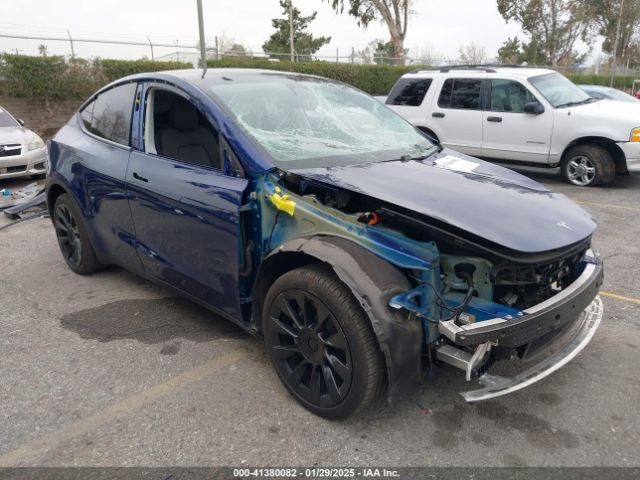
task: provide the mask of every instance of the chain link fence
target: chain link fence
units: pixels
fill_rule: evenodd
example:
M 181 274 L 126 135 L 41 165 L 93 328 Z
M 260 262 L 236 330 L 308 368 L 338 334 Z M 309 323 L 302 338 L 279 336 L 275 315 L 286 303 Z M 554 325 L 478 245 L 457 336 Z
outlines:
M 34 45 L 33 51 L 21 51 L 17 49 L 6 50 L 7 52 L 31 55 L 43 54 L 38 49 L 47 42 L 65 43 L 68 47 L 66 56 L 75 58 L 78 45 L 104 45 L 137 47 L 143 57 L 153 60 L 186 62 L 198 66 L 200 55 L 197 39 L 184 37 L 180 40 L 169 41 L 167 37 L 153 39 L 147 35 L 116 35 L 109 38 L 101 38 L 83 33 L 73 33 L 68 30 L 63 36 L 60 29 L 46 29 L 41 33 L 33 33 L 33 27 L 23 27 L 29 31 L 22 31 L 18 28 L 0 23 L 0 38 L 41 43 Z M 463 64 L 459 59 L 431 54 L 425 55 L 412 55 L 411 51 L 404 57 L 379 56 L 369 48 L 362 49 L 350 48 L 337 48 L 334 54 L 320 54 L 301 51 L 294 51 L 293 61 L 321 61 L 337 63 L 422 66 L 426 65 L 443 67 Z M 238 49 L 228 48 L 229 39 L 210 38 L 206 50 L 208 59 L 219 59 L 225 57 L 240 57 L 268 59 L 272 61 L 290 61 L 292 57 L 290 52 L 266 52 L 262 50 L 245 47 Z M 552 68 L 563 73 L 610 75 L 611 71 L 609 65 L 593 65 L 589 66 L 541 66 L 545 68 Z M 640 78 L 640 69 L 616 67 L 615 76 L 630 76 Z M 497 64 L 497 59 L 487 59 L 478 63 Z

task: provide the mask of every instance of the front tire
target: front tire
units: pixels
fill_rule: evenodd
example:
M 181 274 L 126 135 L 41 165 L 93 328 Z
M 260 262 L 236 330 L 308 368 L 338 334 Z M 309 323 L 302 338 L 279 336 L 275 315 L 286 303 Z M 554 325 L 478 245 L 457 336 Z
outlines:
M 616 169 L 615 162 L 610 153 L 603 146 L 586 144 L 571 148 L 565 155 L 561 165 L 561 171 L 564 179 L 571 184 L 578 186 L 587 186 L 606 185 L 614 180 L 616 173 Z
M 276 280 L 266 295 L 263 312 L 263 321 L 265 345 L 278 375 L 291 394 L 306 408 L 317 415 L 331 419 L 344 418 L 366 408 L 377 398 L 384 385 L 384 361 L 369 322 L 357 301 L 349 290 L 328 267 L 322 264 L 315 264 L 290 271 Z
M 93 273 L 103 268 L 103 266 L 98 260 L 91 244 L 78 207 L 68 194 L 62 194 L 56 200 L 54 205 L 52 218 L 61 252 L 68 266 L 76 273 L 83 275 Z

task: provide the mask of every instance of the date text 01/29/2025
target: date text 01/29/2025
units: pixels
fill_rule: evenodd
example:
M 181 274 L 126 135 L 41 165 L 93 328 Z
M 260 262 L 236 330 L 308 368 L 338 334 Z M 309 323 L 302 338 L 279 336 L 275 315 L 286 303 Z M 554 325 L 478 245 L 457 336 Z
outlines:
M 353 478 L 357 477 L 374 478 L 395 478 L 399 477 L 399 472 L 393 469 L 383 468 L 329 468 L 316 467 L 303 469 L 293 468 L 250 468 L 234 469 L 233 474 L 234 478 L 298 478 Z

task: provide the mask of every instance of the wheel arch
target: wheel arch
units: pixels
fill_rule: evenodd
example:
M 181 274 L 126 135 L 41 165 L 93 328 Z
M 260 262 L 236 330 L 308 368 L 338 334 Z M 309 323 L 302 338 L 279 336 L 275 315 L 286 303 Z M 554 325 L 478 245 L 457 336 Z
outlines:
M 49 213 L 51 218 L 53 218 L 53 208 L 58 197 L 63 194 L 70 193 L 63 186 L 56 182 L 47 185 L 46 192 L 46 202 Z
M 614 160 L 617 174 L 624 174 L 628 173 L 625 154 L 615 141 L 609 138 L 600 136 L 583 136 L 585 137 L 580 137 L 573 140 L 565 147 L 560 157 L 560 163 L 564 162 L 569 151 L 572 148 L 579 145 L 595 144 L 604 147 L 611 155 Z
M 394 295 L 408 290 L 412 287 L 405 274 L 388 262 L 366 250 L 354 242 L 340 237 L 324 236 L 296 239 L 286 242 L 271 253 L 260 266 L 254 285 L 252 296 L 252 327 L 258 331 L 262 330 L 261 312 L 263 306 L 262 301 L 270 286 L 277 277 L 293 269 L 313 263 L 322 262 L 328 264 L 339 279 L 348 287 L 363 309 L 369 320 L 385 360 L 387 379 L 387 394 L 390 401 L 398 397 L 399 393 L 416 384 L 419 377 L 420 362 L 422 350 L 422 328 L 420 322 L 408 318 L 388 307 L 387 302 Z

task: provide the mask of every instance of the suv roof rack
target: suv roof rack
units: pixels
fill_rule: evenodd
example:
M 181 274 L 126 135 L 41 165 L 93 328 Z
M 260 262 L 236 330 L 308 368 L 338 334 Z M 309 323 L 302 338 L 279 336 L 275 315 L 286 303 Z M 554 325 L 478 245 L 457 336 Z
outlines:
M 472 64 L 468 65 L 459 65 L 436 67 L 416 69 L 407 73 L 419 73 L 425 71 L 437 71 L 442 73 L 446 73 L 452 70 L 481 70 L 487 73 L 496 73 L 496 68 L 528 68 L 522 65 L 508 64 Z

